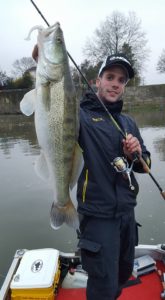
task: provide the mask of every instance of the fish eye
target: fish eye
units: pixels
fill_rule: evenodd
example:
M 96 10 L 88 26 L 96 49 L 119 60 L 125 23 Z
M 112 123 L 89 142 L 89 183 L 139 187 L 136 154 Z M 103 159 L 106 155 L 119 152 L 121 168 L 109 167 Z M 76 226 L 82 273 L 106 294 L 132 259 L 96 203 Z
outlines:
M 56 37 L 58 38 L 56 39 L 58 43 L 62 43 L 62 39 L 60 37 Z

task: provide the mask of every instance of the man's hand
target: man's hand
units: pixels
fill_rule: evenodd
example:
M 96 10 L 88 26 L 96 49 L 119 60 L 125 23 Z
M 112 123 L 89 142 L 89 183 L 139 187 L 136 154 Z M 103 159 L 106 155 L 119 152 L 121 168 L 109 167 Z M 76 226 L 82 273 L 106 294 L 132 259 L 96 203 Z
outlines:
M 125 156 L 126 156 L 130 159 L 132 160 L 133 158 L 132 154 L 136 152 L 140 156 L 142 155 L 142 151 L 141 146 L 138 139 L 131 134 L 128 134 L 125 140 L 123 140 L 123 149 Z
M 33 59 L 37 62 L 38 62 L 38 48 L 37 44 L 36 44 L 33 49 L 32 54 Z

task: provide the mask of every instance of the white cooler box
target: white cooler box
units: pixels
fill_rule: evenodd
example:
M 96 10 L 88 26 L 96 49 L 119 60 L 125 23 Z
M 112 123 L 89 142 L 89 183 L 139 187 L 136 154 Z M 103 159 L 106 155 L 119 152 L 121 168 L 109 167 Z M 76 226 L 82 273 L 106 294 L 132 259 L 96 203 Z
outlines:
M 49 248 L 47 249 L 40 249 L 27 251 L 24 255 L 16 272 L 13 278 L 10 286 L 11 290 L 11 300 L 23 300 L 32 299 L 36 300 L 40 299 L 45 300 L 54 300 L 55 295 L 54 292 L 57 287 L 59 280 L 60 276 L 59 259 L 59 251 L 54 249 Z

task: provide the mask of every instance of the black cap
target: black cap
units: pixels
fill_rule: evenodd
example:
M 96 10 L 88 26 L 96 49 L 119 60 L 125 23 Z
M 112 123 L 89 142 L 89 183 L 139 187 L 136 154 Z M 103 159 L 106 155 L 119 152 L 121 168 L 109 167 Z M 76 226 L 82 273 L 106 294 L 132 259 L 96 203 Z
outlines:
M 129 79 L 133 78 L 135 74 L 130 62 L 129 61 L 124 54 L 120 53 L 118 54 L 114 54 L 106 57 L 106 58 L 102 64 L 100 69 L 99 72 L 98 76 L 100 76 L 102 72 L 108 69 L 112 66 L 118 65 L 122 66 L 125 70 Z

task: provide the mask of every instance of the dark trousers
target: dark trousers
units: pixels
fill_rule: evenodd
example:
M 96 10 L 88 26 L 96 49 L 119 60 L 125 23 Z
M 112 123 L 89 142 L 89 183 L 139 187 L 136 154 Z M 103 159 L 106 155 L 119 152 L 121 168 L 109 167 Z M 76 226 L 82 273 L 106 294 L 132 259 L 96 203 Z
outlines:
M 82 264 L 83 269 L 88 272 L 87 293 L 87 300 L 116 300 L 122 289 L 122 287 L 126 282 L 132 273 L 134 256 L 134 251 L 136 235 L 136 227 L 134 215 L 134 211 L 133 211 L 119 218 L 109 219 L 97 218 L 89 216 L 83 216 L 80 222 L 80 228 L 81 234 L 78 246 L 81 250 Z

